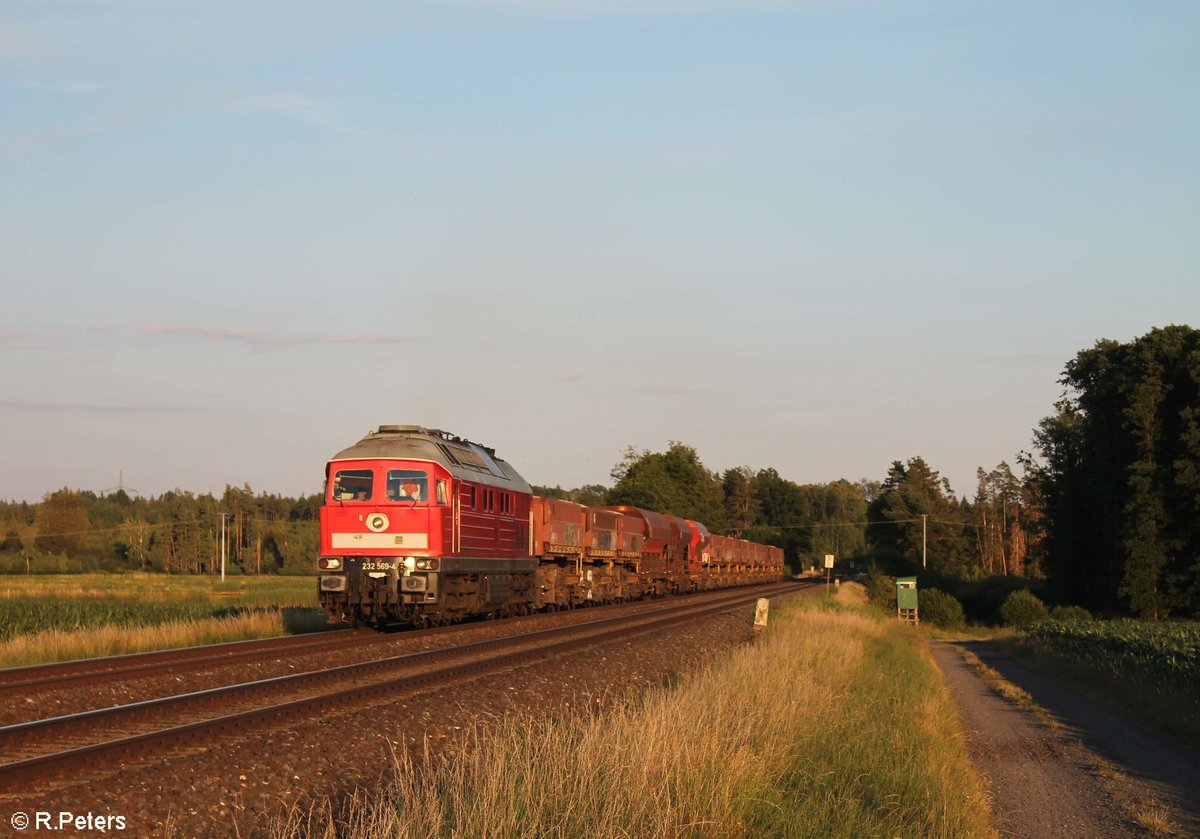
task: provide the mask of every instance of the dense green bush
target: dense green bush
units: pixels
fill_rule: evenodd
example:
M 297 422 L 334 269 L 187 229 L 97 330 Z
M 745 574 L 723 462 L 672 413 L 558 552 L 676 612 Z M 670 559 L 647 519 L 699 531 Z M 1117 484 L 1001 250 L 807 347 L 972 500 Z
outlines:
M 868 566 L 865 581 L 865 585 L 871 603 L 886 609 L 892 610 L 896 609 L 896 597 L 895 578 L 884 574 L 876 563 L 872 561 Z
M 932 623 L 938 626 L 949 628 L 955 628 L 963 626 L 965 622 L 964 612 L 961 604 L 952 596 L 936 589 L 919 590 L 919 616 L 921 621 Z
M 1001 617 L 1005 625 L 1017 627 L 1024 627 L 1047 619 L 1048 611 L 1044 603 L 1029 591 L 1023 589 L 1014 592 L 1008 596 L 1001 608 Z
M 1074 605 L 1059 605 L 1053 607 L 1050 611 L 1050 620 L 1066 623 L 1078 623 L 1092 621 L 1093 617 L 1089 611 L 1082 607 Z
M 970 580 L 962 580 L 944 577 L 939 579 L 925 580 L 928 585 L 933 585 L 955 596 L 963 606 L 965 614 L 970 620 L 990 624 L 996 624 L 1002 621 L 1000 610 L 1004 603 L 1015 591 L 1033 589 L 1033 594 L 1040 594 L 1037 583 L 1024 576 L 998 574 Z

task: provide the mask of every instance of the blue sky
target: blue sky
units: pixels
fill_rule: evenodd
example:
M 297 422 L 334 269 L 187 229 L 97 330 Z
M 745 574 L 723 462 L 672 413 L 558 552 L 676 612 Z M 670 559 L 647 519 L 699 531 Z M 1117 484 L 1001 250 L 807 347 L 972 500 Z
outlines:
M 1014 459 L 1059 394 L 1062 364 L 1099 338 L 1131 339 L 1160 324 L 1196 323 L 1200 305 L 1200 7 L 1190 3 L 610 2 L 303 3 L 14 0 L 0 15 L 0 497 L 32 500 L 61 485 L 102 490 L 123 479 L 141 492 L 221 490 L 227 482 L 285 494 L 319 490 L 325 459 L 381 422 L 440 426 L 496 447 L 532 483 L 603 483 L 626 445 L 662 450 L 671 439 L 694 445 L 709 468 L 770 467 L 801 483 L 883 476 L 892 460 L 920 455 L 969 495 L 976 467 Z

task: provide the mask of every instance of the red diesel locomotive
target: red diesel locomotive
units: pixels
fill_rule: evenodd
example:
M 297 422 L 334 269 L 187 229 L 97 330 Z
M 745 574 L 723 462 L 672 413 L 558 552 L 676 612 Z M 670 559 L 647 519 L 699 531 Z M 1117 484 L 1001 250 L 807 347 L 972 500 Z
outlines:
M 385 425 L 332 458 L 326 468 L 325 502 L 320 511 L 319 599 L 330 618 L 355 624 L 406 621 L 419 625 L 436 625 L 474 614 L 510 615 L 729 586 L 781 578 L 784 553 L 778 548 L 710 534 L 704 524 L 628 506 L 592 507 L 534 496 L 528 483 L 491 449 L 432 428 Z

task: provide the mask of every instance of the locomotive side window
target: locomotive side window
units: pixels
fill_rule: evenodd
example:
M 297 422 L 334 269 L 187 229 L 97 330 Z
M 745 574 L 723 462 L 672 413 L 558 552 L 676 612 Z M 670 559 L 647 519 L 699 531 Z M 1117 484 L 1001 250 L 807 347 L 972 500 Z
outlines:
M 416 470 L 392 469 L 387 472 L 387 497 L 389 501 L 404 502 L 423 502 L 428 500 L 428 476 L 424 471 Z
M 448 498 L 448 482 L 445 480 L 438 480 L 436 483 L 436 500 L 439 505 L 446 505 L 449 503 Z
M 352 470 L 340 470 L 335 474 L 331 496 L 332 500 L 339 501 L 366 501 L 371 499 L 373 488 L 373 474 L 371 470 L 365 469 L 356 469 Z

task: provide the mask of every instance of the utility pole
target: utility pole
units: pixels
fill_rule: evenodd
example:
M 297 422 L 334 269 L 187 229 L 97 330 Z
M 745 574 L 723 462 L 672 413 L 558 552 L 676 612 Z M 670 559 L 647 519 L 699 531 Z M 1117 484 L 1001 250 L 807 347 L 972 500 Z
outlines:
M 922 513 L 922 569 L 926 568 L 926 524 L 927 515 Z
M 225 582 L 226 548 L 226 530 L 225 525 L 226 515 L 223 511 L 221 515 L 221 581 Z

